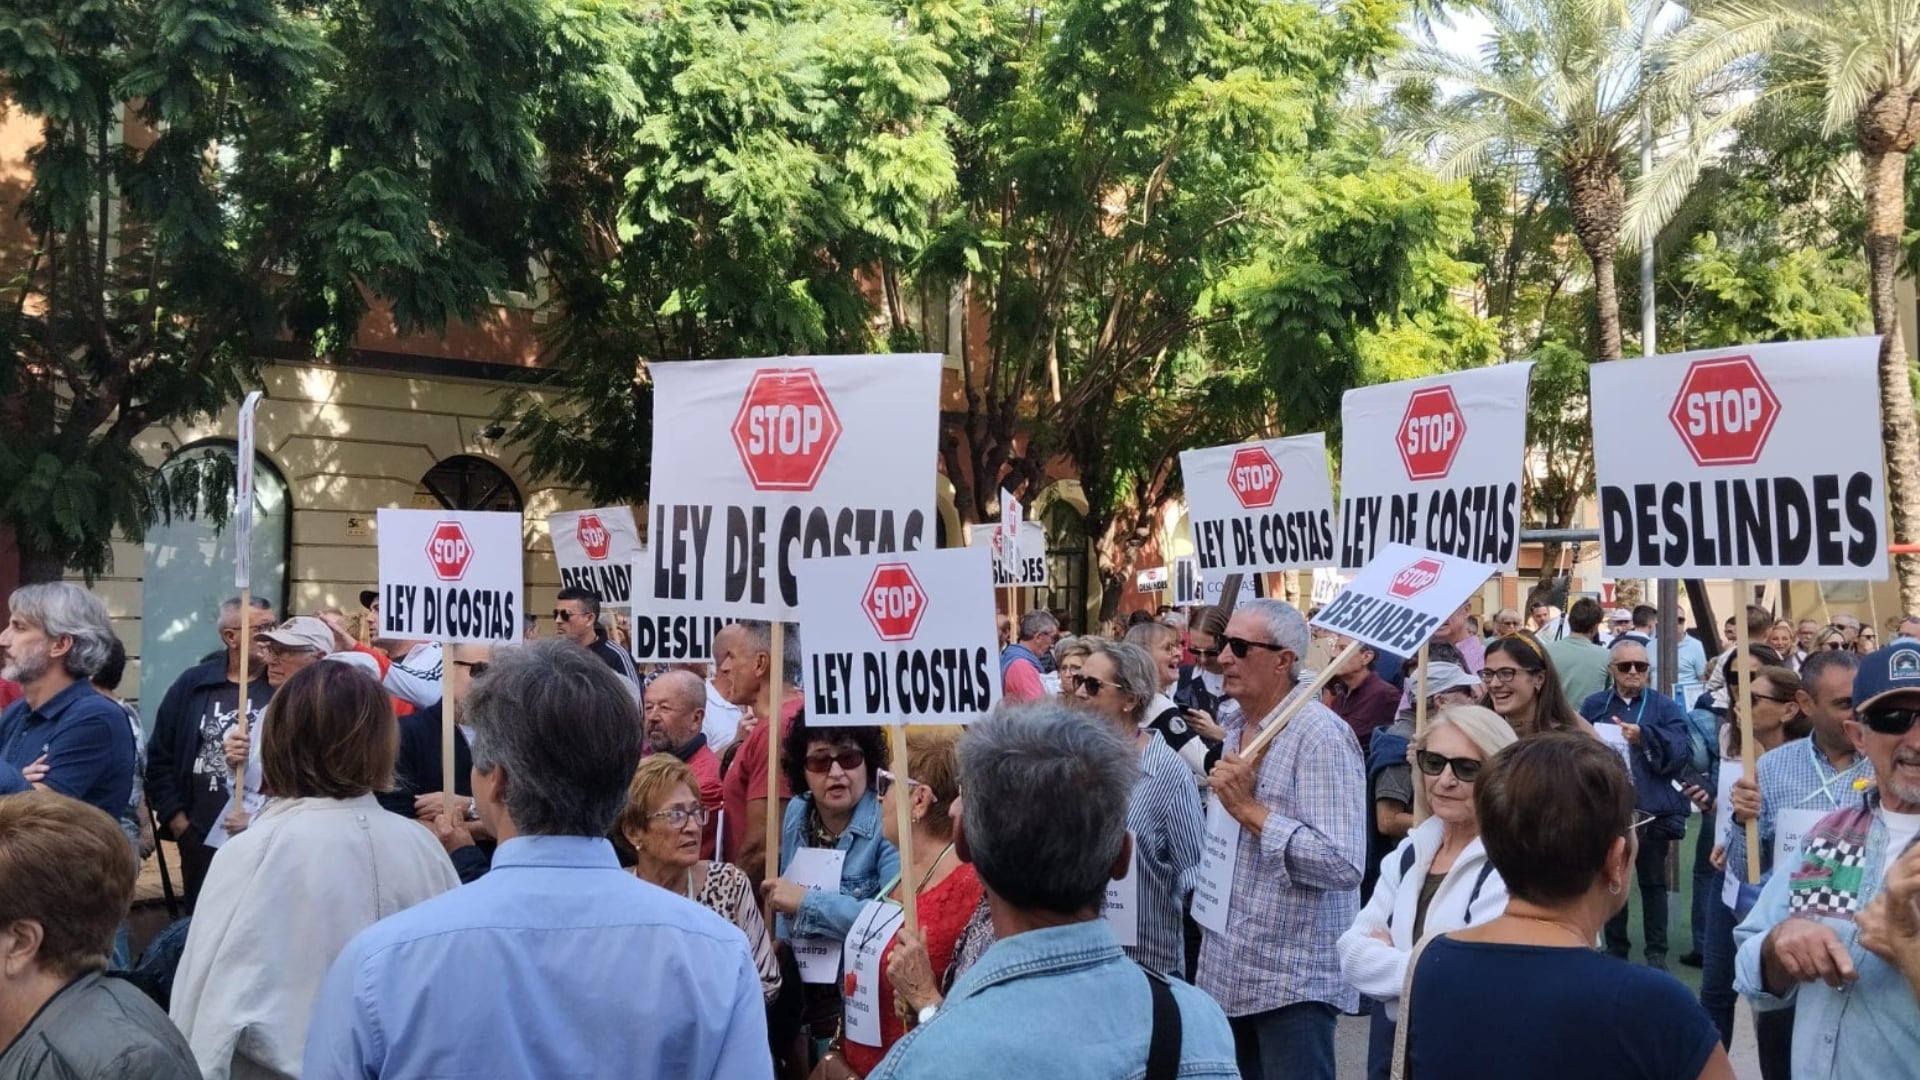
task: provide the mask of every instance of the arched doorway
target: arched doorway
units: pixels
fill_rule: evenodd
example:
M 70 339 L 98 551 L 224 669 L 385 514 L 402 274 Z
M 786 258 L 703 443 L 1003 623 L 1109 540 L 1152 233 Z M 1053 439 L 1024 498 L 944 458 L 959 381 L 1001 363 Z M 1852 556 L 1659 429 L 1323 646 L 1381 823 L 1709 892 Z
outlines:
M 1038 515 L 1047 536 L 1048 588 L 1033 590 L 1023 610 L 1042 608 L 1066 614 L 1065 628 L 1076 634 L 1087 632 L 1087 615 L 1088 547 L 1084 536 L 1083 513 L 1065 498 L 1056 497 L 1049 501 Z
M 413 506 L 418 509 L 523 512 L 524 500 L 510 476 L 490 459 L 472 455 L 456 455 L 438 462 L 422 478 L 414 493 Z
M 201 508 L 192 513 L 153 523 L 146 529 L 141 604 L 140 679 L 137 691 L 150 729 L 154 710 L 165 691 L 181 673 L 221 647 L 216 627 L 219 603 L 238 592 L 232 585 L 236 552 L 233 523 L 216 528 Z M 252 594 L 269 600 L 283 614 L 287 595 L 287 562 L 290 543 L 290 497 L 286 482 L 270 461 L 255 452 Z M 161 468 L 189 463 L 233 471 L 237 460 L 238 445 L 224 440 L 196 443 L 173 453 Z

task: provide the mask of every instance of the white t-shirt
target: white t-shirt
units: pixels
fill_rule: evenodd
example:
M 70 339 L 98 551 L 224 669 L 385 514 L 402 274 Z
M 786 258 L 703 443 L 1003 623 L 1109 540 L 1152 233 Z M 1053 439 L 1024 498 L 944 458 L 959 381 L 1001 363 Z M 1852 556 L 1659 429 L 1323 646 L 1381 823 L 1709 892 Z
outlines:
M 706 702 L 702 730 L 706 737 L 708 745 L 716 755 L 722 753 L 736 738 L 741 716 L 740 708 L 723 699 L 710 680 L 706 684 Z
M 1888 832 L 1888 844 L 1885 857 L 1890 861 L 1899 855 L 1920 833 L 1920 814 L 1894 812 L 1881 807 L 1878 812 Z

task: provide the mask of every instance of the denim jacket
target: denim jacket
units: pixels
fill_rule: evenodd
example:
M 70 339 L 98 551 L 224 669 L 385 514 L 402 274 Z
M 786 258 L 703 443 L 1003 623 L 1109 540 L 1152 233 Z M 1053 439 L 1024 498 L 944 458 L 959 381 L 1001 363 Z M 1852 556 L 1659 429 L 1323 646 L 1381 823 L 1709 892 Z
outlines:
M 900 873 L 899 851 L 883 837 L 879 799 L 869 789 L 856 806 L 849 826 L 839 837 L 835 847 L 845 853 L 839 894 L 809 888 L 795 917 L 779 916 L 776 922 L 777 938 L 810 937 L 846 938 L 865 901 L 874 897 L 886 883 Z M 791 799 L 782 824 L 781 868 L 784 873 L 795 852 L 804 846 L 805 824 L 813 803 L 810 792 Z
M 958 979 L 937 1014 L 902 1038 L 866 1080 L 996 1080 L 1011 1075 L 1045 1077 L 1049 1080 L 1140 1080 L 1144 1075 L 1152 1022 L 1151 996 L 1145 972 L 1125 956 L 1103 919 L 1024 932 L 998 941 Z M 1183 1021 L 1179 1078 L 1239 1078 L 1233 1034 L 1219 1005 L 1193 986 L 1177 980 L 1169 982 Z
M 1876 813 L 1879 792 L 1869 789 L 1859 804 L 1828 815 L 1807 835 L 1797 867 L 1776 867 L 1751 914 L 1734 932 L 1738 949 L 1734 986 L 1760 1010 L 1796 1006 L 1791 1075 L 1838 1080 L 1870 1080 L 1910 1074 L 1920 1057 L 1920 1009 L 1903 974 L 1861 946 L 1856 917 L 1882 888 L 1888 861 L 1899 854 L 1887 852 L 1888 832 Z M 1801 983 L 1778 997 L 1764 991 L 1761 951 L 1769 931 L 1789 918 L 1812 918 L 1831 928 L 1848 951 L 1859 977 L 1851 986 L 1836 990 L 1819 981 Z

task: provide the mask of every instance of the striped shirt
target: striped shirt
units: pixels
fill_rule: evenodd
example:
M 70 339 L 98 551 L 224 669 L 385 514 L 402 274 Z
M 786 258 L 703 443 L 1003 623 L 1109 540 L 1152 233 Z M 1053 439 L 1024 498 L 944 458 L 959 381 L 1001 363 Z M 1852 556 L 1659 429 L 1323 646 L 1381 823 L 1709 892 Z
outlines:
M 1220 1004 L 1229 1017 L 1250 1016 L 1306 1001 L 1323 1002 L 1349 1012 L 1357 1007 L 1358 996 L 1342 975 L 1336 942 L 1357 916 L 1365 850 L 1365 773 L 1357 741 L 1350 727 L 1326 706 L 1312 701 L 1271 741 L 1259 763 L 1254 796 L 1271 811 L 1260 833 L 1240 829 L 1225 933 L 1204 932 L 1196 983 Z M 1237 749 L 1250 726 L 1236 717 L 1226 728 L 1228 748 Z
M 1202 853 L 1205 825 L 1200 801 L 1189 766 L 1155 733 L 1150 733 L 1140 761 L 1141 771 L 1128 808 L 1127 825 L 1133 836 L 1137 899 L 1137 945 L 1124 950 L 1131 958 L 1151 970 L 1175 978 L 1185 978 L 1183 909 L 1194 883 Z
M 1776 831 L 1779 813 L 1789 810 L 1814 810 L 1825 814 L 1854 804 L 1859 797 L 1853 786 L 1856 779 L 1873 779 L 1871 761 L 1860 753 L 1847 770 L 1835 770 L 1811 736 L 1782 744 L 1759 757 L 1757 772 L 1761 801 L 1760 831 L 1763 868 L 1770 868 L 1772 857 L 1771 847 Z M 1746 847 L 1739 826 L 1735 826 L 1732 835 L 1722 838 L 1726 845 L 1727 873 L 1744 882 L 1747 871 Z

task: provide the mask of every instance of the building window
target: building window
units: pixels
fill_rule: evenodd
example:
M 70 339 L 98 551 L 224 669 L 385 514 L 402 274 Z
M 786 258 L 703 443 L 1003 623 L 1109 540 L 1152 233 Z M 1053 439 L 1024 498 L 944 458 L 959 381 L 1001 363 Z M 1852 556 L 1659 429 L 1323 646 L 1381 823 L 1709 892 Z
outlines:
M 522 512 L 524 508 L 523 498 L 509 476 L 492 461 L 474 455 L 457 455 L 440 461 L 423 476 L 414 494 L 413 507 L 419 509 Z
M 1086 585 L 1088 565 L 1087 546 L 1083 531 L 1083 515 L 1064 499 L 1054 498 L 1039 517 L 1047 538 L 1048 580 L 1052 583 L 1045 589 L 1031 589 L 1022 610 L 1046 609 L 1064 615 L 1063 628 L 1074 634 L 1087 633 Z

